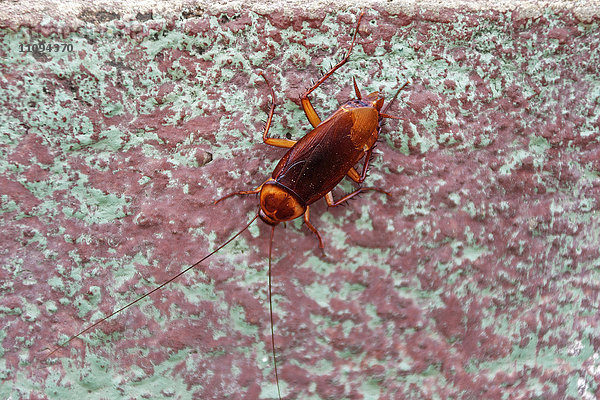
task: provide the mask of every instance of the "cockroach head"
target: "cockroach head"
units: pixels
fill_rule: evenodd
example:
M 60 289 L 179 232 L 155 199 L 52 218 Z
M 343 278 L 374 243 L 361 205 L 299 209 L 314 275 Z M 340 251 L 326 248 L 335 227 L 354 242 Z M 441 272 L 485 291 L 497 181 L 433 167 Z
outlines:
M 303 215 L 306 210 L 306 206 L 293 191 L 272 179 L 270 179 L 262 185 L 260 196 L 260 207 L 259 216 L 261 220 L 269 225 L 273 226 L 279 223 L 291 220 Z

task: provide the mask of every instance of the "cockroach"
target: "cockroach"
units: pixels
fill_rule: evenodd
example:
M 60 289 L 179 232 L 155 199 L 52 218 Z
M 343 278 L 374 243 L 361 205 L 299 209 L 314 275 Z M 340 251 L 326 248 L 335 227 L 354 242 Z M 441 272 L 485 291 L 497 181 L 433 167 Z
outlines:
M 353 85 L 356 97 L 340 106 L 329 118 L 321 121 L 308 96 L 347 62 L 354 46 L 364 12 L 360 12 L 350 46 L 345 56 L 300 97 L 300 103 L 313 130 L 298 140 L 268 137 L 275 110 L 276 99 L 273 88 L 264 74 L 260 73 L 270 89 L 271 104 L 263 134 L 263 142 L 268 145 L 288 149 L 275 168 L 270 178 L 252 190 L 239 191 L 228 194 L 215 201 L 215 205 L 231 196 L 259 194 L 259 208 L 257 213 L 242 229 L 201 259 L 148 292 L 72 336 L 49 353 L 47 358 L 74 339 L 89 331 L 98 325 L 157 291 L 206 260 L 242 234 L 258 218 L 271 227 L 268 257 L 268 288 L 272 352 L 278 396 L 281 400 L 274 339 L 273 312 L 271 297 L 271 271 L 272 249 L 275 227 L 280 223 L 303 217 L 304 224 L 317 236 L 320 249 L 324 248 L 322 237 L 309 220 L 309 212 L 311 204 L 324 197 L 329 207 L 335 207 L 365 191 L 377 191 L 389 196 L 389 192 L 377 187 L 361 187 L 337 200 L 333 198 L 332 191 L 346 175 L 360 186 L 365 180 L 371 158 L 384 118 L 399 119 L 385 112 L 407 83 L 399 88 L 390 102 L 384 108 L 384 97 L 378 92 L 362 95 L 354 78 Z M 360 175 L 354 167 L 363 159 L 362 171 Z

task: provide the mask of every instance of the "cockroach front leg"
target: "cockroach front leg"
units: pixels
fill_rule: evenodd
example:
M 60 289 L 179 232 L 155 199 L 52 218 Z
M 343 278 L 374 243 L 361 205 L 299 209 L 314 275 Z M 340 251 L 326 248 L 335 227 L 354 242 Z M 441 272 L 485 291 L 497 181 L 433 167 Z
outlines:
M 321 236 L 320 235 L 316 228 L 310 223 L 309 218 L 309 207 L 308 205 L 304 214 L 304 221 L 307 226 L 317 237 L 319 241 L 319 246 L 322 250 L 324 248 Z
M 260 192 L 264 183 L 260 185 L 260 186 L 253 190 L 243 191 L 241 191 L 230 193 L 220 198 L 214 202 L 215 205 L 224 200 L 230 197 L 238 195 L 245 195 L 256 194 Z

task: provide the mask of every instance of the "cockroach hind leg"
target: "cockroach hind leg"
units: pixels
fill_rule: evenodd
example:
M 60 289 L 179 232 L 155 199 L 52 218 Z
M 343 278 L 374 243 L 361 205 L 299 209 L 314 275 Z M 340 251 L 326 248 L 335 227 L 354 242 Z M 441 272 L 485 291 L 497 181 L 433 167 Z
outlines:
M 382 193 L 386 195 L 388 196 L 386 197 L 392 197 L 392 194 L 389 192 L 379 188 L 371 188 L 369 189 L 374 190 L 380 193 Z
M 409 83 L 408 79 L 396 92 L 392 99 L 386 104 L 380 112 L 379 116 L 383 118 L 398 119 L 402 119 L 400 118 L 392 115 L 386 114 L 386 112 L 390 106 L 394 103 L 397 98 L 399 94 Z
M 375 191 L 384 194 L 388 197 L 392 197 L 392 194 L 389 192 L 383 189 L 375 187 L 364 187 L 366 188 L 361 188 L 361 192 L 370 191 Z
M 391 197 L 390 193 L 382 189 L 374 187 L 361 187 L 338 200 L 334 200 L 331 192 L 327 193 L 325 197 L 328 207 L 335 207 L 343 204 L 354 197 L 361 193 L 368 191 L 376 191 L 385 194 L 389 197 Z

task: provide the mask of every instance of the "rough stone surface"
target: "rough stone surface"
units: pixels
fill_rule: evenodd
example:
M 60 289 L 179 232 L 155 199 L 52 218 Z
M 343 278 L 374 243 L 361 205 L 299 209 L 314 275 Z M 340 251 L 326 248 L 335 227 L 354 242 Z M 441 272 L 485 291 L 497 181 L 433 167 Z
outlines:
M 298 222 L 276 227 L 273 254 L 275 329 L 282 392 L 287 399 L 595 399 L 600 383 L 600 224 L 600 19 L 579 17 L 573 10 L 542 9 L 536 16 L 515 10 L 427 9 L 391 13 L 377 7 L 367 10 L 351 60 L 312 97 L 322 117 L 353 95 L 352 76 L 365 91 L 380 90 L 390 97 L 400 82 L 411 81 L 390 110 L 402 120 L 387 122 L 367 182 L 390 191 L 392 198 L 371 192 L 343 207 L 328 210 L 323 200 L 311 208 L 311 220 L 324 236 L 326 256 L 321 255 L 314 235 Z M 45 360 L 48 349 L 202 257 L 243 227 L 256 214 L 255 198 L 232 198 L 213 206 L 213 200 L 229 192 L 256 187 L 265 180 L 284 151 L 261 144 L 261 127 L 270 103 L 268 87 L 257 73 L 263 70 L 275 86 L 277 106 L 272 135 L 298 138 L 310 129 L 297 100 L 310 81 L 346 52 L 358 10 L 311 13 L 297 9 L 293 18 L 284 9 L 262 14 L 253 11 L 201 12 L 191 8 L 174 15 L 143 12 L 129 18 L 109 10 L 79 14 L 80 26 L 49 19 L 32 25 L 4 22 L 0 34 L 0 209 L 2 224 L 0 243 L 0 398 L 5 399 L 272 399 L 276 397 L 270 341 L 267 295 L 268 226 L 255 223 L 247 232 L 186 277 L 98 327 Z M 59 51 L 20 52 L 20 45 L 61 44 Z M 335 195 L 351 190 L 354 184 L 345 182 Z

